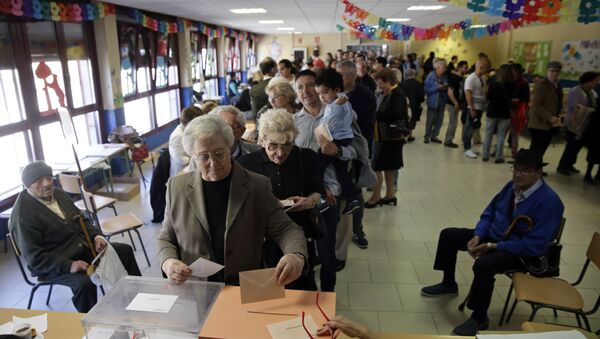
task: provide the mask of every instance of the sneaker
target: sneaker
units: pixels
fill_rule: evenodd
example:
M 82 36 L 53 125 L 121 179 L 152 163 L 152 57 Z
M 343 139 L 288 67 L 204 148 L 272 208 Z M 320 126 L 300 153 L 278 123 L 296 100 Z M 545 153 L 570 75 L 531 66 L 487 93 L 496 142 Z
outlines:
M 415 137 L 413 136 L 409 136 L 407 139 L 408 142 L 412 142 L 415 141 Z
M 453 329 L 452 334 L 459 336 L 469 336 L 473 337 L 477 335 L 478 331 L 486 330 L 489 326 L 489 319 L 482 323 L 479 323 L 476 319 L 470 318 L 464 322 Z
M 486 162 L 489 161 L 489 157 L 485 157 L 485 155 L 482 159 L 482 161 Z
M 358 247 L 362 249 L 367 249 L 368 245 L 368 242 L 365 236 L 364 232 L 360 232 L 362 233 L 357 233 L 353 234 L 352 240 L 354 244 Z
M 477 158 L 479 156 L 472 150 L 470 149 L 464 152 L 464 153 L 466 157 L 473 159 Z
M 432 297 L 440 295 L 458 295 L 458 287 L 456 283 L 452 286 L 447 286 L 442 283 L 437 284 L 421 288 L 421 295 L 429 297 Z
M 354 201 L 347 202 L 345 207 L 342 213 L 346 215 L 346 214 L 350 214 L 357 209 L 361 207 L 361 205 L 359 201 L 357 200 L 352 200 Z
M 344 260 L 337 260 L 336 258 L 336 272 L 338 272 L 344 269 L 345 267 L 346 261 Z
M 451 148 L 456 148 L 460 147 L 456 144 L 452 142 L 448 142 L 444 143 L 444 146 Z
M 495 164 L 502 164 L 506 161 L 505 160 L 504 158 L 498 158 L 496 159 L 495 160 Z
M 571 176 L 571 172 L 567 169 L 563 168 L 559 168 L 557 169 L 557 173 L 558 173 L 565 176 Z
M 429 144 L 430 140 L 427 138 L 425 138 L 424 141 L 425 144 Z
M 330 206 L 327 202 L 322 199 L 321 198 L 321 202 L 316 204 L 316 206 L 315 206 L 319 211 L 320 213 L 324 213 L 326 211 L 330 208 Z
M 431 140 L 431 142 L 441 144 L 442 142 L 439 138 L 435 137 L 432 137 Z

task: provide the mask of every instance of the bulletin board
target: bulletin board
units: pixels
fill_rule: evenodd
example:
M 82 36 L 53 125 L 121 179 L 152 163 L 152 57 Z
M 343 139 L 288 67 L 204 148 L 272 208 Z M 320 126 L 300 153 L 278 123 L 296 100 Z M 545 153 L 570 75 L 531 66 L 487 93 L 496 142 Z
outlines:
M 513 48 L 513 53 L 512 57 L 516 63 L 520 63 L 528 74 L 544 75 L 546 72 L 548 63 L 550 62 L 552 41 L 541 41 L 539 42 L 515 42 Z
M 600 40 L 576 40 L 574 41 L 563 41 L 563 46 L 561 50 L 561 61 L 563 64 L 563 68 L 561 72 L 561 79 L 577 80 L 586 71 L 600 71 Z

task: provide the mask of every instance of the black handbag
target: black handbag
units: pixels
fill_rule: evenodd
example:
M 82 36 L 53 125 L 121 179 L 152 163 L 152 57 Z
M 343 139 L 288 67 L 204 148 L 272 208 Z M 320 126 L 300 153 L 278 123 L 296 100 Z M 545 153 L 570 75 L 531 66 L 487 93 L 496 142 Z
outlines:
M 546 253 L 540 256 L 518 256 L 523 265 L 532 276 L 539 277 L 554 277 L 559 276 L 560 257 L 562 249 L 562 246 L 556 239 L 550 243 Z M 527 222 L 528 226 L 525 233 L 529 232 L 533 226 L 533 222 L 530 217 L 523 215 L 518 215 L 513 220 L 511 224 L 505 232 L 503 238 L 503 239 L 507 239 L 512 232 L 517 221 L 524 220 Z
M 381 140 L 385 141 L 404 140 L 410 133 L 409 129 L 407 128 L 406 123 L 402 120 L 398 120 L 391 123 L 384 122 L 378 121 L 380 136 Z

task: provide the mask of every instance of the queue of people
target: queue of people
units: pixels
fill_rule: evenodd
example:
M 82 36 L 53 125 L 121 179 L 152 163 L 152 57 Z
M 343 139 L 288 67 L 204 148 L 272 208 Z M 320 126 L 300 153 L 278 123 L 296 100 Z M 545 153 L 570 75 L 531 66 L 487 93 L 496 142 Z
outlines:
M 267 58 L 260 63 L 262 78 L 249 91 L 251 117 L 257 130 L 245 141 L 247 115 L 235 106 L 217 106 L 210 109 L 186 108 L 182 112 L 179 125 L 170 137 L 171 177 L 166 185 L 166 205 L 161 229 L 157 237 L 158 260 L 162 272 L 172 284 L 183 284 L 192 275 L 189 265 L 201 257 L 226 266 L 207 280 L 238 284 L 238 272 L 274 266 L 277 283 L 293 289 L 335 291 L 337 272 L 344 268 L 347 248 L 339 245 L 352 240 L 361 250 L 369 247 L 363 225 L 364 210 L 398 205 L 396 179 L 406 160 L 402 152 L 407 143 L 415 141 L 414 131 L 425 102 L 427 108 L 424 144 L 438 143 L 452 149 L 460 147 L 454 143 L 459 118 L 462 123 L 462 141 L 466 158 L 478 158 L 472 137 L 481 127 L 484 113 L 486 120 L 482 159 L 487 162 L 493 153 L 497 164 L 504 163 L 504 143 L 508 132 L 514 164 L 512 180 L 491 200 L 474 229 L 444 229 L 440 235 L 434 267 L 444 273 L 441 283 L 423 288 L 421 294 L 430 297 L 459 292 L 454 276 L 457 251 L 468 251 L 476 261 L 468 306 L 474 311 L 469 319 L 455 328 L 454 334 L 470 336 L 489 327 L 488 312 L 496 274 L 523 267 L 520 257 L 544 254 L 561 221 L 564 209 L 561 199 L 543 179 L 543 156 L 552 139 L 554 128 L 561 126 L 562 92 L 557 81 L 561 63 L 550 62 L 546 78 L 534 84 L 531 101 L 521 64 L 503 64 L 492 75 L 490 58 L 480 54 L 468 76 L 468 62 L 453 58 L 449 70 L 445 60 L 432 53 L 425 62 L 412 53 L 406 61 L 377 55 L 343 52 L 325 62 L 314 62 L 312 68 L 297 70 L 291 61 Z M 78 211 L 64 192 L 53 188 L 49 166 L 35 161 L 23 170 L 24 191 L 19 195 L 10 226 L 32 272 L 72 287 L 76 308 L 85 313 L 95 304 L 94 291 L 82 273 L 91 259 L 83 245 Z M 600 173 L 592 176 L 593 165 L 599 164 L 598 146 L 599 102 L 595 90 L 600 74 L 587 71 L 567 98 L 567 143 L 558 168 L 559 174 L 572 175 L 579 150 L 588 143 L 586 182 L 597 185 Z M 373 337 L 365 327 L 340 317 L 326 323 L 326 329 L 337 329 L 361 338 Z M 114 246 L 130 274 L 140 274 L 129 246 Z M 527 215 L 535 224 L 517 223 L 518 233 L 504 234 L 505 226 L 514 221 L 516 215 Z M 526 124 L 533 138 L 529 149 L 518 149 L 519 139 Z M 103 237 L 86 220 L 97 250 L 105 246 Z M 390 125 L 404 126 L 402 137 L 389 137 Z M 50 238 L 40 236 L 39 228 L 62 229 Z M 450 121 L 443 141 L 440 135 L 446 110 Z M 372 190 L 370 198 L 363 198 L 363 187 Z M 319 287 L 313 270 L 319 265 Z M 495 152 L 491 152 L 493 135 L 496 140 Z M 283 203 L 291 201 L 291 208 L 284 210 Z M 229 90 L 236 96 L 237 86 Z

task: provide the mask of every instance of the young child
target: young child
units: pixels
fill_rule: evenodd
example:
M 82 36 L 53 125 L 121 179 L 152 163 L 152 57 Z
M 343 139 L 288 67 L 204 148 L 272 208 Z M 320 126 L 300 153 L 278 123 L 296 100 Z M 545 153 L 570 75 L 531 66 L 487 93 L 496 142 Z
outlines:
M 315 80 L 315 88 L 322 103 L 326 105 L 322 121 L 329 131 L 334 142 L 338 147 L 350 145 L 354 137 L 352 126 L 354 115 L 351 105 L 343 93 L 343 80 L 341 75 L 333 69 L 326 69 L 319 74 Z M 360 192 L 353 183 L 351 175 L 348 171 L 348 161 L 341 160 L 337 157 L 319 153 L 319 169 L 324 171 L 328 164 L 332 163 L 335 169 L 338 181 L 342 189 L 342 195 L 347 202 L 342 214 L 349 214 L 360 207 L 358 196 Z

